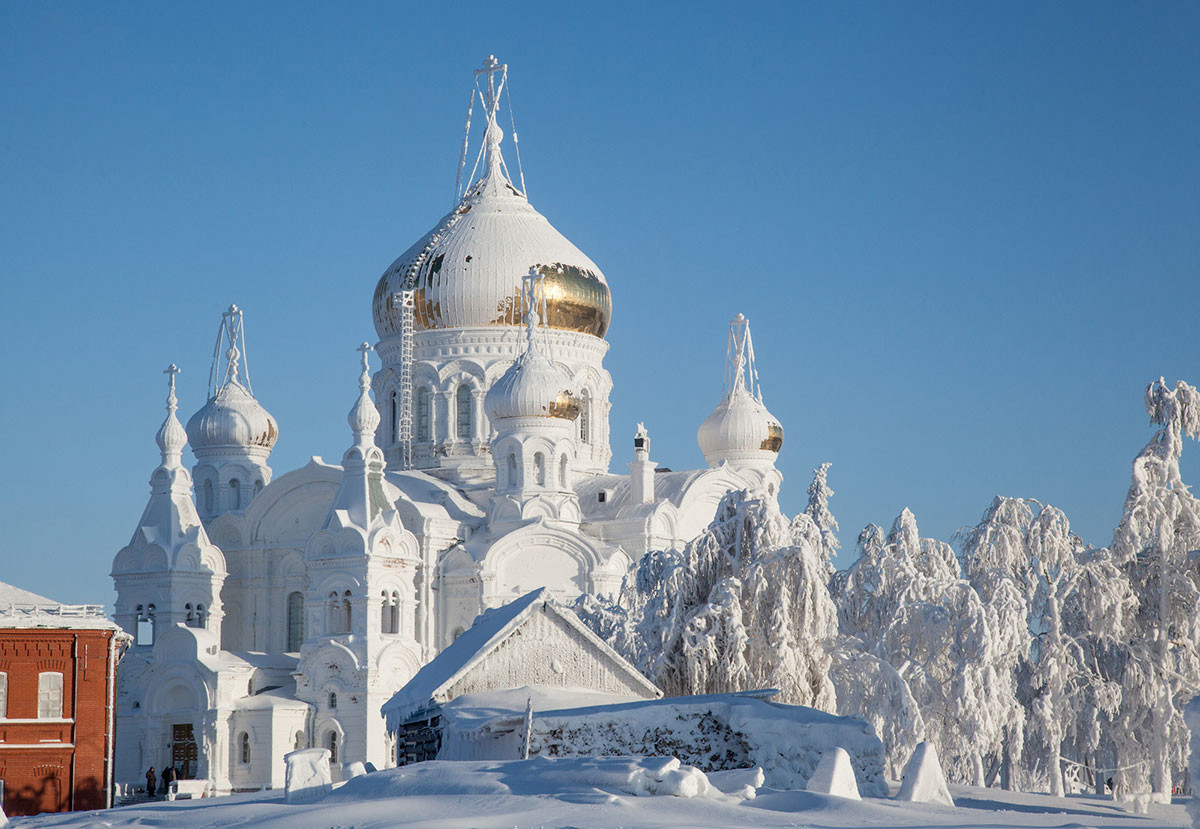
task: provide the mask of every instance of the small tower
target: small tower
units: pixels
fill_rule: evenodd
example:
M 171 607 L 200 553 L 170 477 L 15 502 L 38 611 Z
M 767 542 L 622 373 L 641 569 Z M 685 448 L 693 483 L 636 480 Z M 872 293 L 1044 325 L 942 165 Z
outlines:
M 698 443 L 711 468 L 725 463 L 737 469 L 772 471 L 783 442 L 783 428 L 763 403 L 761 389 L 758 380 L 748 319 L 740 313 L 731 321 L 727 352 L 725 385 L 722 400 L 698 429 Z
M 574 422 L 580 411 L 580 404 L 572 390 L 572 379 L 554 360 L 542 330 L 545 295 L 539 270 L 534 266 L 525 279 L 522 294 L 525 317 L 525 349 L 505 373 L 498 378 L 486 395 L 485 408 L 497 433 L 491 447 L 497 482 L 489 513 L 489 523 L 538 518 L 579 521 L 578 501 L 570 482 L 576 450 Z
M 195 507 L 190 476 L 180 459 L 187 441 L 185 432 L 176 416 L 175 374 L 180 372 L 173 363 L 165 372 L 170 376 L 166 418 L 156 436 L 162 461 L 150 477 L 151 496 L 129 544 L 115 555 L 112 574 L 118 595 L 115 620 L 135 638 L 135 645 L 153 645 L 159 635 L 175 623 L 212 634 L 212 642 L 219 642 L 221 613 L 220 592 L 225 576 L 225 560 L 220 550 L 210 543 Z
M 419 559 L 416 538 L 404 528 L 393 500 L 401 495 L 384 480 L 385 456 L 375 439 L 381 418 L 370 396 L 369 343 L 358 347 L 362 359 L 357 398 L 347 417 L 353 440 L 342 459 L 343 477 L 321 529 L 310 537 L 305 553 L 309 582 L 304 640 L 297 672 L 297 697 L 313 705 L 312 735 L 317 746 L 338 746 L 338 762 L 370 762 L 384 768 L 391 754 L 378 710 L 391 693 L 409 680 L 420 664 L 420 647 L 415 640 L 416 600 L 415 580 Z
M 197 490 L 197 507 L 202 518 L 207 522 L 226 512 L 241 512 L 271 479 L 272 471 L 267 461 L 278 436 L 277 422 L 253 396 L 246 362 L 243 313 L 235 304 L 223 313 L 214 352 L 209 384 L 209 400 L 187 423 L 187 435 L 196 459 L 193 474 Z
M 631 482 L 631 502 L 637 504 L 650 503 L 654 501 L 654 477 L 657 463 L 650 460 L 650 441 L 646 427 L 639 421 L 634 439 L 635 460 L 629 463 Z

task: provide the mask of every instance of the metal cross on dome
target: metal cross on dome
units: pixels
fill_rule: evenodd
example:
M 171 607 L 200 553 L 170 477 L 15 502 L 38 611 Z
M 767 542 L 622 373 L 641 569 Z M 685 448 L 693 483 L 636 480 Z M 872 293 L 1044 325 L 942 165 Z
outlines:
M 368 354 L 375 349 L 367 342 L 362 342 L 355 350 L 356 352 L 361 354 L 362 367 L 364 371 L 369 372 L 369 363 Z

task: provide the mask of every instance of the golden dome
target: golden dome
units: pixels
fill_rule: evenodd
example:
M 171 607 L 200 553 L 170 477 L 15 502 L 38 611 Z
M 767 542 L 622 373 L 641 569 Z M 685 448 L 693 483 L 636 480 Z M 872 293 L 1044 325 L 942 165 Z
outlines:
M 525 311 L 521 298 L 521 282 L 533 266 L 544 276 L 547 327 L 604 337 L 611 317 L 611 295 L 604 276 L 596 264 L 551 225 L 502 174 L 494 173 L 481 180 L 463 199 L 460 205 L 395 261 L 381 278 L 374 293 L 373 314 L 380 339 L 400 333 L 400 310 L 391 303 L 392 294 L 406 289 L 415 291 L 414 320 L 419 331 L 492 326 L 521 327 Z

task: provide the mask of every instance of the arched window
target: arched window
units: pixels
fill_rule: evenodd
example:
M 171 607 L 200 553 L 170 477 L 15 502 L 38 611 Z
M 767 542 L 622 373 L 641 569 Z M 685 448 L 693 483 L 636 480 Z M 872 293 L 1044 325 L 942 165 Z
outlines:
M 560 488 L 565 491 L 568 487 L 567 479 L 568 477 L 568 462 L 567 457 L 564 453 L 560 460 Z
M 399 396 L 397 391 L 392 391 L 390 398 L 390 416 L 389 421 L 391 425 L 391 443 L 398 443 L 400 436 L 399 421 L 400 417 Z
M 343 628 L 342 632 L 347 634 L 352 632 L 352 610 L 350 598 L 351 594 L 349 590 L 346 590 L 342 601 L 343 621 Z
M 287 639 L 285 651 L 294 653 L 299 651 L 304 639 L 304 595 L 297 591 L 289 594 L 287 601 Z
M 136 629 L 135 636 L 137 645 L 153 645 L 155 636 L 155 605 L 151 604 L 147 606 L 137 605 L 136 612 Z
M 512 487 L 516 487 L 520 485 L 518 466 L 515 452 L 508 455 L 507 467 L 508 471 L 508 486 Z
M 395 633 L 390 628 L 391 617 L 389 605 L 389 598 L 387 592 L 385 591 L 381 593 L 381 605 L 380 628 L 382 634 Z
M 586 444 L 590 443 L 591 407 L 591 399 L 590 392 L 585 389 L 582 394 L 581 406 L 579 418 L 579 436 L 581 444 Z
M 187 627 L 195 627 L 195 619 L 193 609 L 191 603 L 185 603 L 185 623 Z
M 264 487 L 263 479 L 259 478 L 261 479 L 256 479 L 254 487 L 254 496 L 261 492 Z
M 250 738 L 248 732 L 242 732 L 239 737 L 240 751 L 240 762 L 244 765 L 249 765 L 251 760 Z
M 538 485 L 542 487 L 546 486 L 546 470 L 545 457 L 540 451 L 534 454 L 534 465 L 535 479 Z
M 472 404 L 473 396 L 469 386 L 465 384 L 459 386 L 456 396 L 456 434 L 459 439 L 471 439 L 473 435 L 472 426 Z
M 416 422 L 416 440 L 421 441 L 431 441 L 431 397 L 430 388 L 422 387 L 417 391 Z
M 390 627 L 393 634 L 399 634 L 399 596 L 397 592 L 393 591 L 390 597 L 390 604 L 391 622 Z
M 213 511 L 213 485 L 211 480 L 205 480 L 203 486 L 203 500 L 204 510 L 206 514 L 211 514 Z
M 63 714 L 63 674 L 59 672 L 40 672 L 38 679 L 38 718 L 62 719 Z
M 338 761 L 338 736 L 337 732 L 331 729 L 326 733 L 325 747 L 330 751 L 330 763 L 335 765 Z
M 340 603 L 338 593 L 335 591 L 330 593 L 328 601 L 328 608 L 327 629 L 329 634 L 337 634 L 343 632 L 341 629 L 341 624 L 342 615 L 340 609 Z
M 238 479 L 234 478 L 229 481 L 229 497 L 231 509 L 241 509 L 241 504 L 240 483 Z
M 299 750 L 305 747 L 307 742 L 305 734 L 303 731 L 297 731 L 295 735 L 294 746 L 294 750 Z
M 196 628 L 206 628 L 207 616 L 206 611 L 203 603 L 197 603 L 196 608 Z
M 328 707 L 332 710 L 336 710 L 337 706 L 337 696 L 335 692 L 330 692 L 328 696 Z
M 7 719 L 7 673 L 0 672 L 0 719 Z

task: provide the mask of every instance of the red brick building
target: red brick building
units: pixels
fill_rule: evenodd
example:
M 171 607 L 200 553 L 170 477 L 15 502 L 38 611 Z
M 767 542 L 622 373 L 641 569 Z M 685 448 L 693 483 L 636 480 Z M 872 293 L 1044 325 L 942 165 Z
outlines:
M 9 816 L 110 806 L 114 711 L 115 669 L 128 638 L 105 614 L 99 605 L 63 605 L 0 582 L 0 785 L 3 789 L 3 811 Z

